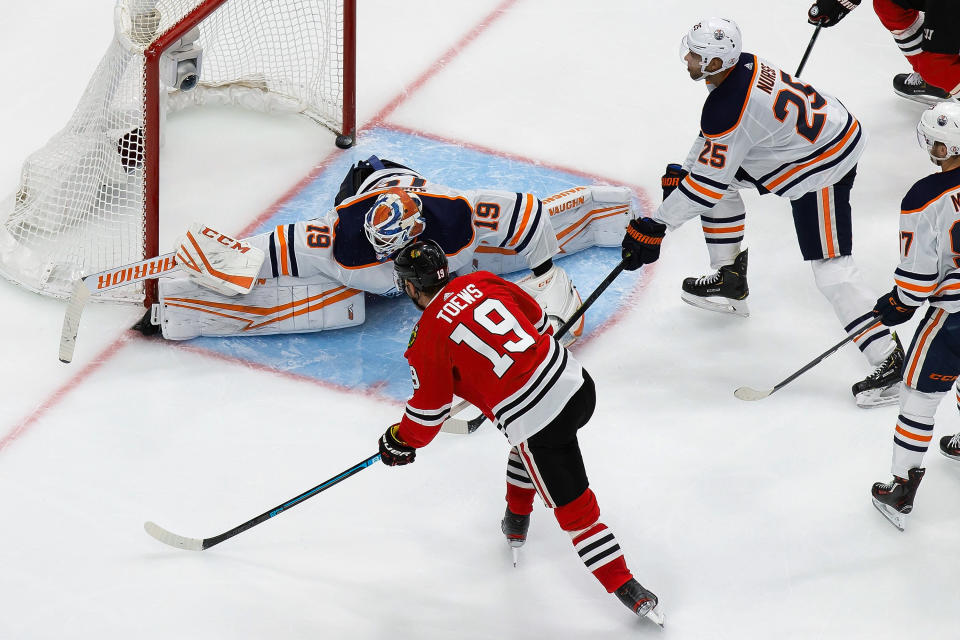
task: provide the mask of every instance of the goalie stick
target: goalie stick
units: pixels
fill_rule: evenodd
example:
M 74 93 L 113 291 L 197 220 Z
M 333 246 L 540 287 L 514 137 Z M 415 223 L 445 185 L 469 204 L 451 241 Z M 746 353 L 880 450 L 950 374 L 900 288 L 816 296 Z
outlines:
M 224 533 L 208 538 L 201 539 L 184 537 L 171 532 L 150 521 L 144 522 L 144 529 L 150 536 L 163 543 L 176 548 L 193 551 L 202 551 L 214 546 L 280 514 L 313 496 L 339 483 L 380 460 L 380 454 L 377 453 L 335 476 L 262 514 Z
M 734 394 L 736 398 L 746 401 L 756 401 L 767 397 L 786 385 L 804 373 L 818 364 L 827 357 L 831 355 L 849 342 L 853 340 L 854 336 L 850 335 L 839 342 L 797 371 L 770 389 L 766 390 L 759 390 L 746 386 L 741 387 L 735 390 Z
M 75 282 L 67 306 L 62 327 L 59 352 L 59 361 L 69 364 L 73 358 L 81 315 L 87 302 L 94 293 L 98 293 L 137 282 L 161 276 L 179 268 L 175 251 L 163 255 L 136 263 L 113 268 L 85 276 Z
M 605 278 L 564 324 L 560 326 L 554 336 L 557 340 L 564 335 L 580 318 L 625 268 L 625 264 L 622 260 Z M 441 430 L 448 433 L 463 434 L 473 433 L 483 422 L 487 418 L 482 414 L 470 420 L 459 419 L 455 417 L 471 405 L 466 401 L 462 401 L 451 409 L 451 418 L 446 420 Z

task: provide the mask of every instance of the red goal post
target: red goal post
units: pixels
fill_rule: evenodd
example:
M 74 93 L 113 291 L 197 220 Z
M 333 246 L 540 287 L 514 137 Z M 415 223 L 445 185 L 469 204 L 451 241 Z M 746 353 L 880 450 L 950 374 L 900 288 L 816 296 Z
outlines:
M 0 275 L 39 293 L 67 298 L 74 282 L 83 275 L 157 256 L 160 208 L 159 175 L 160 148 L 166 113 L 191 105 L 228 104 L 269 112 L 299 113 L 337 133 L 337 146 L 349 147 L 355 140 L 355 92 L 356 0 L 118 0 L 114 12 L 115 36 L 66 127 L 25 161 L 16 193 L 0 203 Z M 118 289 L 105 299 L 151 302 L 151 287 Z

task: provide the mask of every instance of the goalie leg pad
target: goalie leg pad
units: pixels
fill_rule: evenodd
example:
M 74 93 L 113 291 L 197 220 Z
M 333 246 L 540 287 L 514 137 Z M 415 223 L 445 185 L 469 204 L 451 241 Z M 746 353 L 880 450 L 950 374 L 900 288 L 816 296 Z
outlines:
M 235 297 L 226 297 L 200 286 L 189 278 L 163 279 L 159 280 L 160 324 L 165 339 L 182 340 L 203 336 L 264 335 L 282 333 L 301 333 L 342 328 L 362 324 L 365 318 L 364 293 L 321 275 L 308 278 L 283 278 L 259 280 L 256 288 L 248 294 Z
M 623 236 L 623 231 L 633 216 L 632 192 L 628 188 L 611 186 L 580 186 L 550 196 L 542 201 L 557 236 L 561 253 L 571 254 L 593 246 L 620 246 Z

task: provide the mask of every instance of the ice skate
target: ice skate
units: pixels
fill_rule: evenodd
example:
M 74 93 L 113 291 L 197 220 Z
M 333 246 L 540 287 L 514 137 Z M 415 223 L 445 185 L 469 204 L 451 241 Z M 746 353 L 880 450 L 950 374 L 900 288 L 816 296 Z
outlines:
M 616 590 L 615 594 L 620 601 L 639 617 L 648 619 L 663 628 L 664 624 L 664 617 L 660 609 L 657 596 L 643 586 L 636 580 L 632 578 Z
M 897 74 L 893 79 L 893 87 L 896 94 L 907 99 L 929 105 L 934 105 L 939 102 L 953 99 L 946 91 L 925 82 L 918 72 Z
M 907 481 L 895 476 L 891 483 L 875 483 L 871 491 L 873 504 L 883 516 L 901 531 L 904 530 L 906 519 L 912 510 L 914 498 L 920 482 L 925 472 L 923 468 L 909 469 Z
M 746 299 L 749 293 L 746 276 L 747 268 L 747 249 L 737 255 L 732 265 L 723 265 L 714 273 L 697 278 L 691 277 L 683 280 L 681 298 L 687 303 L 699 308 L 746 317 L 750 314 Z
M 899 401 L 899 395 L 904 357 L 904 352 L 897 336 L 893 334 L 895 349 L 870 375 L 852 386 L 852 392 L 859 407 L 864 408 L 870 408 L 894 404 Z
M 525 542 L 530 522 L 530 515 L 518 515 L 513 513 L 507 508 L 501 523 L 501 529 L 511 549 L 512 558 L 514 566 L 517 567 L 519 558 L 518 551 Z
M 159 310 L 158 305 L 153 305 L 145 311 L 143 316 L 130 329 L 140 333 L 145 336 L 153 336 L 159 333 L 161 329 L 157 316 Z
M 951 459 L 960 461 L 960 432 L 952 436 L 944 436 L 941 438 L 939 443 L 940 451 L 943 455 Z

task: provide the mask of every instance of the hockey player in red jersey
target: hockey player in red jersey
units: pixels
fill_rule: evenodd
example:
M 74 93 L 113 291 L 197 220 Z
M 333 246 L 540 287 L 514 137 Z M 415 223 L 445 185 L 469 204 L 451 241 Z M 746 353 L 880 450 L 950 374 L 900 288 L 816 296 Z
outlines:
M 732 20 L 711 17 L 695 24 L 682 40 L 681 57 L 692 80 L 705 80 L 709 92 L 703 107 L 699 133 L 682 165 L 669 165 L 663 181 L 664 201 L 650 217 L 631 220 L 622 242 L 628 270 L 658 259 L 661 240 L 668 229 L 673 230 L 693 218 L 700 218 L 713 273 L 683 280 L 681 298 L 693 306 L 747 316 L 747 250 L 741 248 L 747 214 L 739 190 L 756 189 L 762 194 L 774 193 L 790 200 L 798 243 L 803 259 L 810 264 L 816 285 L 875 371 L 851 388 L 858 406 L 877 406 L 896 403 L 903 349 L 867 310 L 875 299 L 864 284 L 853 258 L 850 193 L 867 136 L 858 121 L 836 97 L 820 92 L 759 57 L 743 51 L 740 30 Z
M 577 360 L 555 338 L 542 308 L 521 288 L 490 273 L 481 271 L 450 279 L 446 256 L 439 246 L 429 240 L 414 242 L 393 259 L 397 285 L 424 313 L 413 330 L 405 356 L 409 363 L 414 391 L 401 421 L 389 427 L 379 440 L 380 459 L 390 467 L 414 462 L 417 449 L 430 444 L 449 415 L 454 394 L 474 404 L 504 433 L 512 447 L 507 466 L 507 508 L 501 527 L 511 547 L 518 547 L 524 543 L 536 493 L 572 539 L 572 543 L 586 566 L 605 588 L 639 616 L 663 625 L 656 596 L 633 578 L 614 534 L 601 520 L 599 506 L 589 486 L 576 434 L 590 419 L 595 405 L 595 384 Z
M 874 9 L 882 24 L 887 28 L 914 71 L 893 76 L 893 87 L 896 94 L 909 99 L 929 104 L 948 99 L 960 100 L 960 4 L 955 0 L 873 0 Z M 808 22 L 830 28 L 860 4 L 860 0 L 817 0 L 808 10 Z
M 891 291 L 878 299 L 873 311 L 884 325 L 895 326 L 908 321 L 925 301 L 929 306 L 917 328 L 905 362 L 903 386 L 899 396 L 899 412 L 893 435 L 892 482 L 875 483 L 872 488 L 873 505 L 892 523 L 902 531 L 924 472 L 920 465 L 932 439 L 936 412 L 941 400 L 956 384 L 960 369 L 960 269 L 957 262 L 957 222 L 960 210 L 960 104 L 943 102 L 924 112 L 917 127 L 918 140 L 940 171 L 916 182 L 903 199 L 899 217 L 901 257 L 894 275 L 895 285 Z M 960 460 L 960 434 L 940 438 L 940 450 L 947 457 Z M 960 392 L 958 388 L 958 409 L 960 405 Z

